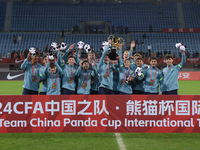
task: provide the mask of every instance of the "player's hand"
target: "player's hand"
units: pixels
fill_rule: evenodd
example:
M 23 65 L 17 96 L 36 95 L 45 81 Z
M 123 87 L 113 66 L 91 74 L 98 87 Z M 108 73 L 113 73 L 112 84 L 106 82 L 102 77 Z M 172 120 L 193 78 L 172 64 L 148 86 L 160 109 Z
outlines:
M 75 47 L 75 43 L 71 45 L 70 46 L 68 49 L 68 51 L 74 50 L 72 49 Z
M 108 42 L 109 46 L 112 42 L 111 39 L 109 39 Z
M 131 49 L 132 51 L 135 46 L 135 41 L 132 41 L 131 44 Z
M 82 67 L 82 62 L 84 61 L 80 61 L 79 66 Z
M 134 57 L 132 56 L 130 56 L 129 59 L 134 59 Z
M 157 94 L 160 95 L 162 95 L 162 93 Z
M 147 65 L 145 66 L 144 67 L 144 68 L 148 68 L 150 66 Z
M 129 81 L 133 81 L 133 77 L 131 75 L 129 78 Z
M 95 67 L 95 61 L 93 60 L 91 62 L 93 67 L 94 65 Z
M 116 59 L 119 60 L 120 58 L 120 56 L 117 56 Z
M 40 83 L 42 81 L 39 79 L 38 78 L 37 83 Z

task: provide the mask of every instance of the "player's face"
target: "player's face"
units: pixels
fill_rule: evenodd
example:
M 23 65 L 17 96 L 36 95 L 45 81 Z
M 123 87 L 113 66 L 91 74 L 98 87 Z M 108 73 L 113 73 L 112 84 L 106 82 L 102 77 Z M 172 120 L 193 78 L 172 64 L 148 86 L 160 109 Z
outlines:
M 38 60 L 38 55 L 34 55 L 36 56 L 31 57 L 32 61 L 37 62 Z
M 110 60 L 108 56 L 105 56 L 105 63 L 109 63 Z
M 115 65 L 119 64 L 118 63 L 118 60 L 114 60 L 111 62 Z
M 68 61 L 70 65 L 73 65 L 75 63 L 75 59 L 73 58 L 69 58 Z
M 50 72 L 53 73 L 55 73 L 57 68 L 56 66 L 51 68 L 50 67 Z
M 44 59 L 43 57 L 43 64 L 46 65 L 48 61 L 46 56 Z
M 126 68 L 129 68 L 130 66 L 130 60 L 125 60 L 125 63 L 124 64 Z
M 173 60 L 174 59 L 170 58 L 165 60 L 167 65 L 172 65 L 173 61 Z
M 90 60 L 94 60 L 95 58 L 95 54 L 93 53 L 89 53 L 88 56 L 89 61 Z
M 143 61 L 141 60 L 137 60 L 137 62 L 136 63 L 138 67 L 142 67 L 143 63 Z
M 157 60 L 153 59 L 150 61 L 151 68 L 152 67 L 156 67 L 157 65 Z
M 89 64 L 90 63 L 87 62 L 83 63 L 83 68 L 84 70 L 88 70 L 89 68 Z
M 135 56 L 134 58 L 134 62 L 136 62 L 136 61 L 139 57 L 140 56 Z
M 124 55 L 124 60 L 128 58 L 129 54 L 129 52 L 125 52 Z

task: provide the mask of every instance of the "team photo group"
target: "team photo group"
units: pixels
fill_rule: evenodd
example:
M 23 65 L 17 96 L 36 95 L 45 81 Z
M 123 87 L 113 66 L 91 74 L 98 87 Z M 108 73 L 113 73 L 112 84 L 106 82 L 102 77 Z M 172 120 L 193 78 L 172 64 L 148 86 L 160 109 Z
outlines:
M 165 55 L 165 62 L 167 66 L 160 71 L 157 67 L 158 62 L 156 58 L 150 58 L 149 64 L 144 64 L 142 56 L 138 53 L 133 54 L 133 50 L 135 46 L 135 41 L 131 41 L 130 50 L 122 51 L 124 45 L 116 40 L 119 37 L 115 37 L 106 41 L 102 42 L 102 56 L 97 63 L 95 55 L 95 50 L 89 45 L 81 41 L 68 47 L 65 43 L 58 44 L 54 42 L 51 45 L 49 49 L 49 54 L 43 57 L 43 64 L 38 63 L 39 52 L 34 47 L 30 48 L 27 58 L 25 59 L 20 68 L 25 71 L 23 87 L 23 95 L 51 95 L 96 94 L 136 94 L 159 95 L 177 95 L 179 87 L 178 84 L 178 76 L 180 70 L 186 62 L 185 51 L 185 46 L 180 43 L 175 44 L 175 46 L 181 53 L 182 57 L 182 61 L 178 64 L 174 66 L 173 63 L 173 56 L 169 54 Z M 80 58 L 80 53 L 84 50 L 87 54 L 87 59 Z M 42 87 L 40 91 L 40 84 L 42 81 Z M 76 52 L 74 49 L 76 46 Z

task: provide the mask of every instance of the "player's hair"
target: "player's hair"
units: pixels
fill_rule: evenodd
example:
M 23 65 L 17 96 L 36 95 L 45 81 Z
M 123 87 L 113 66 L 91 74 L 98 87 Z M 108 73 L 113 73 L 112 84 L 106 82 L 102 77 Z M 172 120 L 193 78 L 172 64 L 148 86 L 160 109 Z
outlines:
M 55 63 L 50 63 L 50 68 L 52 68 L 56 67 Z
M 142 57 L 139 53 L 135 53 L 133 56 L 133 57 L 138 56 L 139 58 L 143 58 Z
M 154 60 L 158 61 L 157 60 L 156 58 L 151 58 L 150 61 Z
M 173 56 L 171 54 L 167 54 L 166 56 L 165 54 L 165 60 L 168 59 L 173 59 Z
M 104 55 L 107 56 L 109 56 L 109 54 Z
M 68 59 L 73 58 L 75 59 L 76 58 L 72 55 L 71 54 L 68 58 Z
M 47 55 L 45 55 L 44 54 L 43 59 L 47 57 Z
M 129 52 L 127 49 L 125 52 L 124 50 L 123 56 L 125 53 L 129 53 Z
M 125 59 L 124 62 L 128 60 L 130 63 L 130 59 Z
M 87 62 L 88 63 L 90 62 L 87 60 L 83 60 L 82 65 Z
M 144 60 L 140 57 L 136 59 L 136 61 L 141 60 L 143 61 Z

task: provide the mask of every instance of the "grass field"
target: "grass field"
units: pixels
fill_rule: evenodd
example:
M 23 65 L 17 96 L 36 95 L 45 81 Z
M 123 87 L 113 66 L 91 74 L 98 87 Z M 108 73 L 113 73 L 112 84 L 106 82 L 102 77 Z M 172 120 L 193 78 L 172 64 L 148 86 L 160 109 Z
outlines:
M 0 134 L 0 150 L 53 150 L 120 150 L 114 133 L 16 133 L 14 134 Z M 168 134 L 146 133 L 120 133 L 127 150 L 158 150 L 162 149 L 173 150 L 186 150 L 190 149 L 192 150 L 196 150 L 200 149 L 200 144 L 199 140 L 200 138 L 200 134 L 196 133 L 189 134 L 179 133 Z M 23 82 L 21 81 L 0 81 L 0 95 L 21 95 Z M 200 95 L 200 91 L 199 87 L 200 85 L 200 81 L 179 81 L 179 88 L 180 86 L 179 95 L 187 95 L 189 94 L 194 95 Z
M 0 95 L 22 95 L 23 87 L 22 89 L 23 83 L 23 81 L 0 81 Z M 200 81 L 179 81 L 179 88 L 180 88 L 178 92 L 180 96 L 181 95 L 200 95 L 200 91 L 199 87 L 200 85 Z M 41 86 L 40 87 L 41 89 Z

